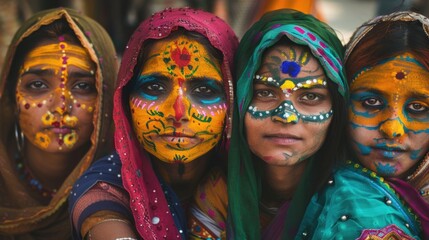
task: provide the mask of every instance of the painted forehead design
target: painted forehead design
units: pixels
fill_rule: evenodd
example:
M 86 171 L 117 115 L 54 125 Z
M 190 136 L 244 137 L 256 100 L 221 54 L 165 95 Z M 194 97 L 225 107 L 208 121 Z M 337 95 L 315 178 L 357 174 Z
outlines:
M 379 79 L 384 79 L 387 77 L 393 80 L 404 80 L 418 78 L 422 78 L 420 77 L 429 73 L 422 64 L 412 55 L 407 53 L 402 55 L 387 59 L 381 62 L 374 67 L 365 67 L 356 74 L 352 79 L 352 87 L 356 82 L 360 82 L 360 85 L 363 81 L 370 80 L 367 82 L 371 82 L 370 79 L 366 79 L 367 74 L 369 70 L 376 70 L 371 72 L 372 78 L 379 77 Z M 394 69 L 396 70 L 387 74 L 385 69 L 389 70 Z M 377 80 L 376 78 L 372 80 Z
M 313 68 L 304 70 L 303 67 L 308 65 L 311 59 L 316 60 L 306 48 L 301 48 L 301 50 L 298 54 L 294 46 L 286 46 L 287 50 L 285 51 L 274 48 L 270 55 L 266 56 L 264 61 L 261 66 L 267 69 L 264 73 L 267 73 L 271 76 L 255 75 L 254 79 L 254 83 L 258 82 L 281 88 L 287 98 L 295 91 L 301 88 L 310 88 L 317 85 L 326 85 L 326 81 L 323 79 L 322 75 L 318 76 L 311 76 L 311 74 L 321 69 L 320 64 L 315 64 Z M 309 77 L 295 78 L 302 72 L 308 73 Z M 281 78 L 282 74 L 286 74 L 290 76 L 290 78 Z
M 195 77 L 216 76 L 216 80 L 221 80 L 222 76 L 219 63 L 214 62 L 214 57 L 207 51 L 205 46 L 194 39 L 189 38 L 185 36 L 179 36 L 172 40 L 160 43 L 159 47 L 159 51 L 151 56 L 146 63 L 147 66 L 153 65 L 154 62 L 149 62 L 154 58 L 161 58 L 162 63 L 164 64 L 168 73 L 175 78 L 181 78 L 185 79 Z M 145 74 L 148 69 L 143 67 L 141 74 Z M 154 65 L 154 67 L 159 67 L 159 65 Z M 212 69 L 208 69 L 209 66 Z M 209 76 L 208 73 L 212 73 Z

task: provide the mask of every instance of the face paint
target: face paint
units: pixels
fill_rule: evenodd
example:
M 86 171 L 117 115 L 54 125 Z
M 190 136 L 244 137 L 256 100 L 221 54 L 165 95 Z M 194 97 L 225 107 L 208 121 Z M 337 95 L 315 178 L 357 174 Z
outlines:
M 287 99 L 295 92 L 301 89 L 326 88 L 326 81 L 320 76 L 310 76 L 321 68 L 317 65 L 314 69 L 302 68 L 302 66 L 306 66 L 309 62 L 311 54 L 307 51 L 302 51 L 298 55 L 294 47 L 290 47 L 287 51 L 278 51 L 270 56 L 268 61 L 261 66 L 266 68 L 268 76 L 264 75 L 256 75 L 254 79 L 254 84 L 264 84 L 273 88 L 280 88 Z M 332 109 L 327 109 L 324 113 L 318 109 L 315 112 L 309 111 L 309 108 L 300 107 L 299 105 L 295 106 L 292 100 L 286 100 L 275 106 L 264 104 L 258 104 L 260 106 L 250 105 L 248 111 L 254 118 L 265 118 L 270 117 L 288 123 L 296 123 L 301 119 L 306 122 L 322 122 L 327 120 L 331 117 L 333 113 Z M 302 71 L 311 75 L 301 78 L 297 78 L 297 75 Z
M 203 155 L 217 145 L 221 137 L 227 110 L 220 66 L 219 62 L 208 53 L 205 46 L 194 40 L 180 36 L 172 39 L 157 41 L 149 51 L 149 58 L 145 63 L 138 78 L 132 83 L 134 87 L 130 96 L 130 104 L 133 126 L 138 139 L 145 149 L 159 160 L 167 162 L 187 163 Z
M 293 165 L 310 157 L 318 150 L 324 141 L 333 112 L 330 94 L 326 85 L 326 76 L 317 59 L 305 48 L 300 46 L 279 44 L 267 50 L 262 60 L 261 66 L 257 72 L 253 82 L 254 91 L 252 101 L 245 116 L 246 137 L 251 151 L 257 156 L 269 164 L 276 165 Z
M 250 105 L 248 111 L 254 118 L 265 118 L 269 117 L 273 118 L 282 119 L 288 123 L 297 123 L 301 119 L 305 122 L 322 122 L 328 120 L 333 114 L 332 108 L 326 113 L 320 112 L 317 114 L 307 113 L 303 110 L 304 113 L 300 113 L 294 105 L 292 101 L 286 100 L 274 109 L 264 109 L 264 105 L 263 107 L 254 106 Z M 281 81 L 268 77 L 256 75 L 254 81 L 256 83 L 269 84 L 267 85 L 279 86 L 285 95 L 286 97 L 290 97 L 292 93 L 302 88 L 305 89 L 310 89 L 314 87 L 322 87 L 326 86 L 326 81 L 321 79 L 292 79 L 285 79 Z
M 93 63 L 85 49 L 79 46 L 61 41 L 57 44 L 49 44 L 38 46 L 28 53 L 22 65 L 16 91 L 16 99 L 20 112 L 19 117 L 21 129 L 28 140 L 36 146 L 47 151 L 68 151 L 88 142 L 93 128 L 92 119 L 97 95 L 94 76 Z
M 420 160 L 429 149 L 429 85 L 427 81 L 429 73 L 411 54 L 405 54 L 383 62 L 373 68 L 359 73 L 351 85 L 351 103 L 349 107 L 351 135 L 353 139 L 353 146 L 360 160 L 366 167 L 378 172 L 387 176 L 402 176 Z

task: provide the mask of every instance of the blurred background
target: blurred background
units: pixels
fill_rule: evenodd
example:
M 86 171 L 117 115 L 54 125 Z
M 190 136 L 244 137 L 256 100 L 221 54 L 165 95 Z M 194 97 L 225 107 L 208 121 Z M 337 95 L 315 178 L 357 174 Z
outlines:
M 355 29 L 365 21 L 375 16 L 401 10 L 412 10 L 429 16 L 429 0 L 0 0 L 0 67 L 4 60 L 5 52 L 13 35 L 21 23 L 35 12 L 45 9 L 59 7 L 67 7 L 76 9 L 98 21 L 110 34 L 115 44 L 119 57 L 120 57 L 129 37 L 141 21 L 155 12 L 168 7 L 176 7 L 189 6 L 210 11 L 222 18 L 232 26 L 239 38 L 243 35 L 247 28 L 266 11 L 282 8 L 292 8 L 312 14 L 331 25 L 336 31 L 343 43 L 347 42 Z

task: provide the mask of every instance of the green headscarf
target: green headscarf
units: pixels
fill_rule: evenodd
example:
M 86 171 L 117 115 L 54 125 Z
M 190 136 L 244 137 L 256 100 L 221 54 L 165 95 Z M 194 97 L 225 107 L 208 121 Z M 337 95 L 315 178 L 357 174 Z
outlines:
M 229 239 L 261 239 L 259 216 L 259 202 L 261 195 L 261 180 L 260 173 L 256 167 L 244 133 L 244 118 L 252 98 L 254 76 L 260 65 L 262 56 L 265 50 L 279 41 L 282 37 L 286 37 L 295 43 L 309 47 L 312 53 L 321 64 L 328 78 L 336 84 L 338 91 L 345 100 L 347 96 L 348 89 L 342 67 L 342 62 L 344 51 L 343 46 L 333 30 L 329 26 L 310 15 L 288 9 L 283 9 L 267 13 L 247 31 L 240 43 L 236 58 L 237 95 L 234 108 L 232 138 L 229 152 L 228 171 L 228 194 L 229 198 L 228 233 Z M 316 179 L 314 175 L 318 163 L 314 160 L 318 158 L 313 156 L 309 162 L 292 201 L 285 221 L 284 238 L 292 238 L 299 225 L 307 204 L 314 192 L 314 181 L 325 182 L 329 172 L 323 175 L 323 179 Z

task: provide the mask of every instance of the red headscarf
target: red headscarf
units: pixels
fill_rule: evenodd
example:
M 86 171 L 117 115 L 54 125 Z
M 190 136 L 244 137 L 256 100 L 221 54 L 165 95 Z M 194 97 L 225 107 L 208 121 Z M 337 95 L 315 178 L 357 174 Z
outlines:
M 222 71 L 228 106 L 228 115 L 224 133 L 228 142 L 231 125 L 233 95 L 232 70 L 233 55 L 238 44 L 238 40 L 230 26 L 213 14 L 188 8 L 179 9 L 167 9 L 155 14 L 140 24 L 130 39 L 124 53 L 118 77 L 119 84 L 114 96 L 114 120 L 116 129 L 115 136 L 116 148 L 122 163 L 122 177 L 124 186 L 130 195 L 130 205 L 138 232 L 143 239 L 156 239 L 160 238 L 171 239 L 181 238 L 175 225 L 162 189 L 148 156 L 132 133 L 133 131 L 126 113 L 128 106 L 128 101 L 123 99 L 124 86 L 128 84 L 133 77 L 139 54 L 145 41 L 149 39 L 164 39 L 180 27 L 190 31 L 200 33 L 208 39 L 212 46 L 219 50 L 223 54 Z

